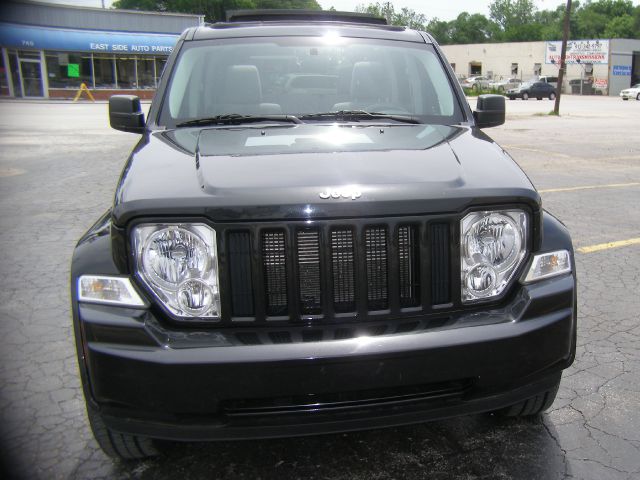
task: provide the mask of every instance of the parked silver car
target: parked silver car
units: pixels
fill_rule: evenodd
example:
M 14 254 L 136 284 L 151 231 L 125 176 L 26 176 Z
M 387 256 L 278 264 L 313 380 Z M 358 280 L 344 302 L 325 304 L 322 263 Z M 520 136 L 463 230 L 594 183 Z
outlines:
M 520 87 L 522 83 L 522 80 L 514 77 L 510 78 L 503 79 L 498 81 L 490 82 L 489 87 L 498 91 L 503 92 Z
M 490 84 L 489 78 L 482 76 L 471 76 L 460 82 L 461 86 L 464 88 L 469 88 L 475 90 L 488 89 Z

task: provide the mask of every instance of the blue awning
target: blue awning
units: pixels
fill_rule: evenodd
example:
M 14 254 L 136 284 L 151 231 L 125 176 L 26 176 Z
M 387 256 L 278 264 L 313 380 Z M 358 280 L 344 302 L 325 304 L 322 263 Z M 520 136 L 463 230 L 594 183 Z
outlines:
M 56 50 L 84 52 L 132 54 L 167 55 L 171 53 L 178 39 L 179 35 L 101 31 L 60 29 L 45 27 L 27 26 L 4 23 L 0 23 L 0 46 L 4 47 L 25 48 L 31 48 L 45 50 Z

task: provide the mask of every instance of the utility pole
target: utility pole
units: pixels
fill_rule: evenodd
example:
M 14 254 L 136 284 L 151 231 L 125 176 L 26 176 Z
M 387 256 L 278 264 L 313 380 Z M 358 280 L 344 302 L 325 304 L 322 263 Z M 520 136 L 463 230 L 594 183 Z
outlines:
M 563 31 L 563 38 L 561 50 L 560 66 L 558 76 L 558 85 L 556 95 L 554 110 L 554 115 L 559 115 L 559 111 L 561 94 L 564 78 L 564 74 L 566 70 L 566 50 L 570 26 L 571 0 L 567 0 L 566 11 L 565 11 Z

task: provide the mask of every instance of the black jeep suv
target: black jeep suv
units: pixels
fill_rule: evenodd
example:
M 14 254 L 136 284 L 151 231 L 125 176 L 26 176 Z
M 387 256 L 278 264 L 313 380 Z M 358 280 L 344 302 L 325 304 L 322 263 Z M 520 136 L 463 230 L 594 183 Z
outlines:
M 135 96 L 115 96 L 109 101 L 112 127 L 142 135 L 123 169 L 112 206 L 80 240 L 72 257 L 71 292 L 77 350 L 90 423 L 100 445 L 109 455 L 136 459 L 156 453 L 153 439 L 202 440 L 281 437 L 363 429 L 490 411 L 516 416 L 539 414 L 553 403 L 563 370 L 573 362 L 576 336 L 576 287 L 571 239 L 564 225 L 542 209 L 540 195 L 510 156 L 480 130 L 505 122 L 504 96 L 481 96 L 473 114 L 441 50 L 430 35 L 368 17 L 331 13 L 237 12 L 226 22 L 186 30 L 170 56 L 146 121 Z

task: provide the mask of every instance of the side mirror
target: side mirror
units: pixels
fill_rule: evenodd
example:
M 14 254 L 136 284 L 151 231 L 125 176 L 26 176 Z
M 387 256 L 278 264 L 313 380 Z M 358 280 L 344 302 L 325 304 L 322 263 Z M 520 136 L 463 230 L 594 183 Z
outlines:
M 117 130 L 133 133 L 143 133 L 145 128 L 145 123 L 144 114 L 141 109 L 140 99 L 136 96 L 130 95 L 114 95 L 109 98 L 109 112 L 110 126 Z
M 485 95 L 480 95 L 477 100 L 476 111 L 473 112 L 476 123 L 478 128 L 487 128 L 501 125 L 505 123 L 505 114 L 506 110 L 505 105 L 505 97 L 500 95 L 494 95 L 489 94 Z

